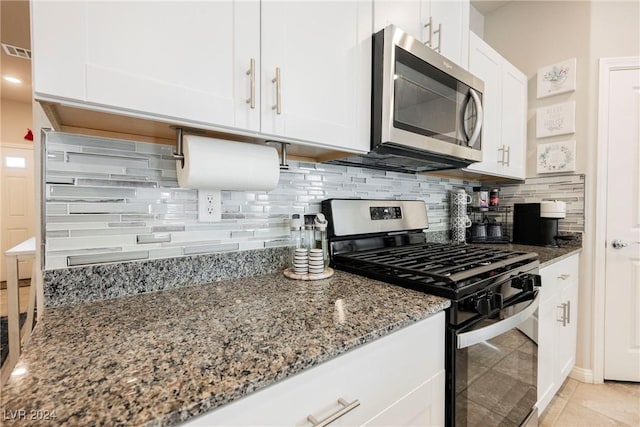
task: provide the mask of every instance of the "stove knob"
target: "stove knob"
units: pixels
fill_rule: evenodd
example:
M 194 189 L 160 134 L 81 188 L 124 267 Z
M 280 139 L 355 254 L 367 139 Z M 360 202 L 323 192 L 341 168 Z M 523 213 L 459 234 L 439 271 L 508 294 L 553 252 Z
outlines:
M 478 300 L 477 301 L 476 306 L 476 310 L 479 314 L 484 315 L 488 315 L 491 311 L 491 302 L 489 297 L 484 297 Z
M 536 286 L 541 286 L 541 276 L 536 274 L 529 274 L 517 277 L 512 280 L 512 287 L 515 288 L 524 290 L 526 292 L 532 292 Z
M 493 294 L 491 297 L 492 308 L 495 309 L 502 309 L 503 307 L 503 295 L 498 293 L 497 294 Z

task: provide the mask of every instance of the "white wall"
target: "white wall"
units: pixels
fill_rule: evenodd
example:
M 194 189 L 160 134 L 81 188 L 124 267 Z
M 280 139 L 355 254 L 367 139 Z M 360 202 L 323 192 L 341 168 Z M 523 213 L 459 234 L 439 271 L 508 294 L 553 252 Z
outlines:
M 535 176 L 535 154 L 537 143 L 568 139 L 568 136 L 539 139 L 535 139 L 535 108 L 570 100 L 576 100 L 576 133 L 569 138 L 577 140 L 577 172 L 586 174 L 586 207 L 585 218 L 586 222 L 581 261 L 581 274 L 577 366 L 589 370 L 593 368 L 592 318 L 593 308 L 593 266 L 595 262 L 593 251 L 593 238 L 596 224 L 595 211 L 597 196 L 595 187 L 596 171 L 597 118 L 598 102 L 598 61 L 601 57 L 640 56 L 640 2 L 629 2 L 517 1 L 506 5 L 485 16 L 485 40 L 528 76 L 529 82 L 528 140 L 527 157 L 527 176 Z M 538 68 L 572 57 L 577 57 L 577 80 L 576 91 L 538 100 L 536 98 L 536 73 Z

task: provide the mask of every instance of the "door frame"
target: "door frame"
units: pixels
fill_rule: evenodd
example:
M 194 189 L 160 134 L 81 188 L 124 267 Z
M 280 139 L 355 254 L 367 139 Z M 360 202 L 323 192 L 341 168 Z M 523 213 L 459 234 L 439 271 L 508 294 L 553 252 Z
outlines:
M 640 68 L 640 57 L 614 57 L 610 58 L 601 58 L 599 62 L 598 130 L 597 137 L 596 202 L 596 212 L 594 250 L 594 282 L 593 305 L 593 383 L 604 383 L 605 324 L 606 262 L 596 262 L 606 258 L 606 225 L 608 170 L 608 148 L 609 144 L 608 135 L 609 129 L 607 119 L 609 112 L 609 79 L 612 72 L 622 70 Z

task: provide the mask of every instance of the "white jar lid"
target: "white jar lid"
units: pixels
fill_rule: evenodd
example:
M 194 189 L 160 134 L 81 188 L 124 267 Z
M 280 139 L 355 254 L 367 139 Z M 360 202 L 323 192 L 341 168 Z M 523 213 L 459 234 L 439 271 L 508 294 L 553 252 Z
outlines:
M 562 201 L 553 200 L 555 201 L 542 201 L 540 204 L 540 217 L 545 218 L 566 218 L 566 203 Z

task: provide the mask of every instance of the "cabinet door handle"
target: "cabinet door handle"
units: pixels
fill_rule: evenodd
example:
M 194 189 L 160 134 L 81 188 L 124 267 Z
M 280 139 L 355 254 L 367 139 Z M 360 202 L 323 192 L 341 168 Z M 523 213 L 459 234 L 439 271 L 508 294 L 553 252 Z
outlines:
M 503 165 L 505 165 L 505 145 L 502 145 L 498 150 L 501 154 L 500 159 L 498 162 L 498 164 Z
M 507 156 L 506 165 L 508 168 L 510 165 L 510 146 L 508 146 L 505 148 Z
M 567 325 L 567 304 L 565 303 L 560 304 L 562 305 L 557 306 L 557 308 L 561 308 L 563 313 L 561 319 L 557 319 L 558 322 L 561 322 L 563 327 Z
M 423 43 L 430 48 L 432 45 L 432 27 L 433 29 L 432 21 L 432 17 L 429 17 L 429 19 L 428 23 L 423 26 L 425 27 L 423 28 L 428 29 L 428 38 L 426 42 Z
M 571 309 L 570 300 L 567 300 L 566 305 L 567 308 L 566 323 L 569 324 L 571 323 Z
M 438 29 L 433 33 L 436 34 L 437 32 L 438 36 L 438 46 L 433 49 L 441 54 L 442 38 L 442 23 L 438 24 Z
M 281 113 L 281 74 L 280 69 L 278 66 L 276 69 L 276 74 L 275 78 L 272 79 L 272 83 L 275 83 L 276 87 L 276 104 L 272 106 L 272 110 L 276 110 L 276 112 L 279 116 Z
M 250 66 L 249 70 L 245 73 L 250 77 L 250 97 L 245 102 L 249 104 L 251 109 L 255 109 L 255 59 L 251 57 L 250 62 Z
M 570 277 L 572 276 L 569 274 L 562 274 L 556 277 L 561 280 L 566 280 Z
M 350 403 L 347 402 L 343 399 L 339 397 L 338 402 L 342 407 L 341 409 L 321 420 L 317 420 L 313 415 L 309 415 L 306 419 L 313 424 L 313 427 L 323 427 L 328 425 L 346 414 L 361 404 L 357 399 Z

